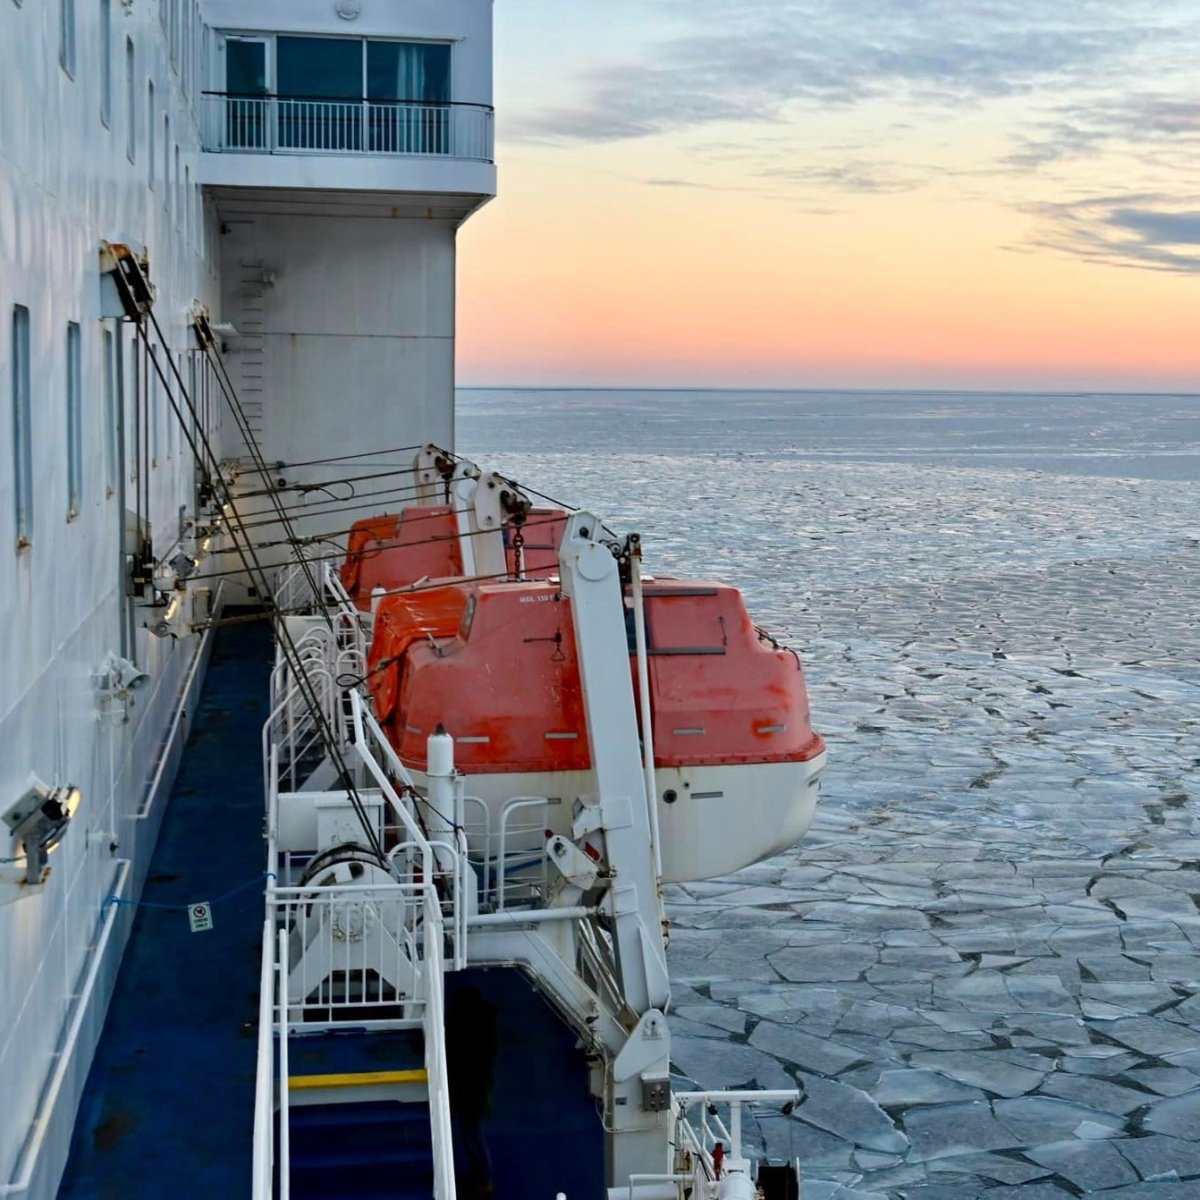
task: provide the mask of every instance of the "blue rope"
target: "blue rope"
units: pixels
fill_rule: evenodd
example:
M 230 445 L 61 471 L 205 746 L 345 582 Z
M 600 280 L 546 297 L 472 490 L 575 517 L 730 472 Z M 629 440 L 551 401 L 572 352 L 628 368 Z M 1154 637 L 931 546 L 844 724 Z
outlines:
M 104 902 L 104 908 L 111 904 L 162 910 L 167 911 L 189 911 L 197 901 L 181 904 L 167 904 L 125 899 L 110 894 Z M 214 906 L 251 887 L 267 879 L 276 879 L 275 872 L 265 872 L 233 888 L 211 901 L 206 901 L 210 906 Z

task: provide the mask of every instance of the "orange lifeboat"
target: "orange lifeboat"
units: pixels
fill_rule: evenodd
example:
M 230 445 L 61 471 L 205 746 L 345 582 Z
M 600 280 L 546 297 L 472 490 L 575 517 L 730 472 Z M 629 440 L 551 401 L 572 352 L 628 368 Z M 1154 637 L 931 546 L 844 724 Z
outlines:
M 677 882 L 723 874 L 791 846 L 806 831 L 815 807 L 825 744 L 812 728 L 800 658 L 780 647 L 753 625 L 739 590 L 724 584 L 660 579 L 645 585 L 648 661 L 664 879 Z M 571 605 L 554 581 L 530 580 L 518 582 L 453 581 L 439 587 L 384 598 L 378 607 L 368 676 L 377 714 L 401 760 L 418 776 L 426 767 L 426 740 L 440 722 L 455 736 L 456 766 L 469 777 L 468 788 L 491 812 L 495 829 L 502 803 L 516 795 L 549 797 L 545 828 L 568 834 L 573 799 L 594 790 Z M 631 610 L 629 650 L 633 655 Z
M 369 611 L 374 590 L 396 591 L 423 579 L 445 579 L 462 577 L 465 573 L 461 539 L 453 507 L 446 504 L 411 506 L 398 513 L 368 518 L 355 523 L 350 530 L 347 556 L 340 570 L 340 579 L 359 610 Z M 514 575 L 518 573 L 518 547 L 520 552 L 520 573 L 531 579 L 558 572 L 558 551 L 568 514 L 559 508 L 532 508 L 518 534 L 509 528 L 504 531 L 507 566 Z

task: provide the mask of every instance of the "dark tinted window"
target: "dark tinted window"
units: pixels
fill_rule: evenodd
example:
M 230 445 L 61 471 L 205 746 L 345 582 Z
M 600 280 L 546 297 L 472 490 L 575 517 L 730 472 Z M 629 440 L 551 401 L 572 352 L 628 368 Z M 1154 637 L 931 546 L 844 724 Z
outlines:
M 450 99 L 450 46 L 445 44 L 413 43 L 370 41 L 367 45 L 367 70 L 368 98 L 377 101 L 416 101 L 445 102 Z
M 362 42 L 354 39 L 291 37 L 277 37 L 277 91 L 279 95 L 328 99 L 357 100 L 363 97 L 363 79 Z

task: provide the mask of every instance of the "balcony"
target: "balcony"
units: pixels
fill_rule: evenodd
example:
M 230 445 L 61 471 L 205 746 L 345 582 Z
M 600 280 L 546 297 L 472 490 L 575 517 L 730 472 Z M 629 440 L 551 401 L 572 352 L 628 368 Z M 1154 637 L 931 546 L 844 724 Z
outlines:
M 335 193 L 345 198 L 353 193 L 365 204 L 370 195 L 396 215 L 408 210 L 435 212 L 460 220 L 496 194 L 492 106 L 463 102 L 347 100 L 208 92 L 202 98 L 202 144 L 201 181 L 220 196 L 232 188 L 245 200 L 254 192 L 266 204 L 287 194 Z
M 206 92 L 203 97 L 202 126 L 203 148 L 208 153 L 367 156 L 436 156 L 486 163 L 493 163 L 493 111 L 490 106 L 471 103 L 311 99 L 285 96 L 241 96 L 225 93 Z

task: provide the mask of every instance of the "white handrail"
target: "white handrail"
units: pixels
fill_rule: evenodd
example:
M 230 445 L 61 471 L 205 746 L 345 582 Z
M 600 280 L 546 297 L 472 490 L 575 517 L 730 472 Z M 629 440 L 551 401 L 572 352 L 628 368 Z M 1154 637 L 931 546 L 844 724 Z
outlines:
M 358 689 L 352 689 L 350 693 L 354 735 L 354 746 L 356 753 L 374 779 L 400 819 L 408 835 L 421 852 L 425 878 L 431 877 L 433 867 L 431 846 L 366 744 L 366 731 L 370 731 L 377 744 L 383 752 L 394 772 L 406 786 L 415 788 L 412 778 L 395 753 L 374 718 L 365 710 Z
M 507 906 L 506 900 L 507 880 L 506 876 L 508 821 L 510 814 L 529 808 L 546 808 L 549 804 L 549 798 L 538 796 L 524 796 L 511 799 L 505 803 L 501 811 L 496 866 L 496 904 L 498 911 L 504 912 Z M 539 849 L 538 859 L 543 869 L 543 892 L 545 889 L 545 868 L 547 859 L 543 844 Z M 531 853 L 528 851 L 520 851 L 517 853 Z
M 434 1163 L 434 1200 L 455 1200 L 456 1192 L 454 1169 L 453 1134 L 449 1104 L 449 1086 L 445 1044 L 444 988 L 444 967 L 442 951 L 442 924 L 440 907 L 432 887 L 427 886 L 425 893 L 424 932 L 425 956 L 428 978 L 424 1023 L 425 1052 Z
M 206 92 L 203 98 L 202 140 L 204 150 L 231 153 L 449 157 L 491 163 L 494 153 L 494 120 L 490 106 L 475 103 L 313 99 L 272 96 L 235 96 Z
M 148 819 L 154 806 L 181 723 L 185 718 L 188 705 L 187 700 L 193 685 L 200 664 L 204 659 L 209 642 L 213 639 L 214 630 L 210 626 L 202 634 L 188 667 L 183 684 L 179 692 L 172 721 L 162 747 L 153 777 L 147 788 L 143 801 L 134 819 L 139 821 Z M 218 583 L 214 599 L 213 611 L 219 612 L 224 585 L 223 580 Z
M 288 1027 L 288 1000 L 287 989 L 289 966 L 288 933 L 286 929 L 280 929 L 278 938 L 279 950 L 279 1113 L 280 1147 L 279 1162 L 280 1200 L 290 1200 L 290 1147 Z
M 274 946 L 272 921 L 269 916 L 264 923 L 262 957 L 260 976 L 260 992 L 253 1158 L 253 1200 L 272 1200 L 273 1156 L 274 1145 L 273 1128 L 274 1109 L 273 1098 L 274 1063 L 273 1058 L 274 994 Z
M 56 1104 L 67 1074 L 78 1069 L 75 1053 L 91 995 L 95 990 L 99 972 L 115 922 L 120 900 L 128 882 L 131 864 L 128 859 L 119 859 L 117 869 L 117 877 L 102 919 L 100 933 L 90 959 L 88 970 L 74 1007 L 71 1021 L 56 1059 L 54 1068 L 33 1123 L 32 1134 L 22 1154 L 23 1167 L 15 1181 L 0 1186 L 0 1198 L 25 1194 L 31 1186 L 34 1170 L 49 1128 L 49 1116 Z

